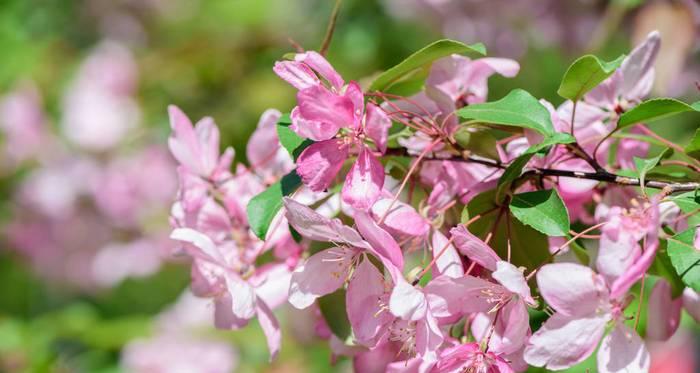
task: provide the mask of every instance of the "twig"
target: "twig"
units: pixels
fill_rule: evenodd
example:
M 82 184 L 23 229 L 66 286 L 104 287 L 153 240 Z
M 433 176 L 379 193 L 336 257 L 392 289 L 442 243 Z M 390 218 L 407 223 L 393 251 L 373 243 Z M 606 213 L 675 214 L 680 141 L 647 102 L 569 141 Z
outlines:
M 334 32 L 336 25 L 336 23 L 342 1 L 343 0 L 336 0 L 326 31 L 326 33 L 320 48 L 319 53 L 325 56 L 330 45 Z

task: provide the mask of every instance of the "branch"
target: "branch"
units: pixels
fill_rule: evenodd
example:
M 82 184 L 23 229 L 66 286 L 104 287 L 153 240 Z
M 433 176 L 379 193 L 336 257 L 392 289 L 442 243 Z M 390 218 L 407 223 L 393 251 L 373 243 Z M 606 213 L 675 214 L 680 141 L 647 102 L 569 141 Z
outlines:
M 536 168 L 525 171 L 520 178 L 525 178 L 538 175 L 541 176 L 550 176 L 569 177 L 582 179 L 593 180 L 627 186 L 640 186 L 640 180 L 636 178 L 632 178 L 616 175 L 603 169 L 595 172 L 585 172 L 544 168 Z M 449 158 L 426 157 L 425 160 L 444 160 L 474 163 L 480 164 L 495 168 L 504 169 L 508 167 L 510 163 L 505 163 L 501 161 L 470 154 L 466 151 L 460 156 L 455 155 Z M 657 189 L 661 189 L 667 195 L 679 192 L 692 191 L 700 188 L 700 182 L 674 183 L 648 179 L 644 181 L 646 187 Z M 388 149 L 386 155 L 407 156 L 412 156 L 404 149 Z

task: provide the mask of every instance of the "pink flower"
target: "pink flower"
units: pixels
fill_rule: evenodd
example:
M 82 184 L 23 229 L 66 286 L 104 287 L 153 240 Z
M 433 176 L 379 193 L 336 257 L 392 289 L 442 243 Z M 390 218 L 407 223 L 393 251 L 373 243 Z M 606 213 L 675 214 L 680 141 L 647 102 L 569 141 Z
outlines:
M 256 316 L 266 336 L 272 361 L 279 351 L 281 340 L 279 324 L 271 309 L 285 301 L 290 274 L 285 265 L 275 265 L 271 268 L 260 268 L 251 275 L 247 266 L 230 255 L 237 250 L 229 245 L 222 247 L 216 245 L 208 236 L 189 228 L 179 228 L 172 231 L 171 238 L 186 243 L 185 248 L 193 259 L 193 291 L 196 295 L 213 297 L 215 302 L 215 325 L 219 328 L 228 328 L 237 329 L 247 325 L 250 320 Z
M 467 343 L 444 349 L 440 353 L 439 360 L 431 372 L 436 373 L 480 372 L 489 373 L 513 373 L 514 371 L 510 366 L 508 362 L 498 355 L 492 352 L 486 352 L 482 351 L 477 343 Z
M 647 339 L 652 340 L 664 341 L 669 339 L 676 331 L 679 326 L 683 301 L 680 296 L 676 299 L 672 299 L 671 288 L 670 284 L 662 278 L 658 279 L 651 292 L 648 302 L 648 311 L 646 335 Z
M 569 263 L 556 263 L 543 266 L 537 273 L 537 282 L 542 296 L 552 308 L 556 311 L 530 339 L 524 353 L 525 361 L 534 366 L 543 367 L 554 370 L 566 369 L 586 359 L 596 348 L 602 338 L 602 343 L 598 355 L 598 372 L 619 372 L 626 371 L 643 372 L 648 371 L 650 363 L 649 354 L 643 342 L 636 332 L 624 324 L 624 312 L 627 302 L 623 297 L 613 297 L 604 277 L 581 265 Z M 604 338 L 606 327 L 612 321 L 613 330 Z
M 233 148 L 228 148 L 223 155 L 219 157 L 219 131 L 212 118 L 202 118 L 194 127 L 189 119 L 180 109 L 172 105 L 168 108 L 170 119 L 170 123 L 173 133 L 167 142 L 173 155 L 184 168 L 188 172 L 210 180 L 217 180 L 229 170 L 233 157 Z
M 286 174 L 293 169 L 293 162 L 287 150 L 281 146 L 277 135 L 276 124 L 282 114 L 276 109 L 268 109 L 262 114 L 257 127 L 251 136 L 246 146 L 246 153 L 251 169 L 265 181 L 270 184 Z
M 384 168 L 364 141 L 371 140 L 378 151 L 385 152 L 388 133 L 392 121 L 380 107 L 370 103 L 365 106 L 363 94 L 358 84 L 354 82 L 344 85 L 344 81 L 323 57 L 314 51 L 296 55 L 294 61 L 276 62 L 274 70 L 278 75 L 300 90 L 297 95 L 298 105 L 291 111 L 292 129 L 301 136 L 317 141 L 302 152 L 297 161 L 297 172 L 304 183 L 313 191 L 319 192 L 327 189 L 333 181 L 352 150 L 356 149 L 358 156 L 346 179 L 342 192 L 343 200 L 357 209 L 368 210 L 380 195 L 384 182 Z M 328 87 L 323 84 L 316 73 L 330 83 Z

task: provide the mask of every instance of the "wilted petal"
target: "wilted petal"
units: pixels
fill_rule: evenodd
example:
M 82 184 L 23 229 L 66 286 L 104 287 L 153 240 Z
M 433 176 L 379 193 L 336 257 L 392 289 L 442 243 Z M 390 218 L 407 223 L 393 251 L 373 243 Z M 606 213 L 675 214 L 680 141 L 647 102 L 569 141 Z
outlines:
M 342 190 L 342 195 L 343 201 L 359 210 L 368 210 L 379 197 L 383 186 L 385 177 L 383 165 L 372 154 L 368 149 L 363 148 L 349 172 Z
M 297 160 L 297 172 L 305 185 L 315 192 L 325 191 L 331 184 L 343 165 L 348 156 L 348 148 L 341 141 L 334 139 L 316 142 L 304 149 Z
M 485 243 L 466 229 L 463 225 L 458 225 L 458 226 L 450 230 L 456 246 L 459 251 L 470 259 L 488 270 L 495 271 L 497 267 L 497 263 L 502 259 Z
M 356 253 L 353 249 L 331 248 L 320 252 L 311 256 L 303 265 L 296 269 L 292 275 L 290 282 L 289 295 L 289 303 L 295 307 L 301 309 L 308 307 L 319 297 L 333 292 L 342 286 L 348 277 L 352 258 Z
M 256 309 L 259 323 L 266 337 L 268 347 L 270 354 L 270 361 L 275 359 L 279 351 L 281 344 L 281 336 L 280 327 L 278 321 L 268 306 L 264 302 L 259 300 L 256 305 Z
M 537 273 L 537 282 L 540 292 L 547 303 L 563 316 L 589 315 L 595 313 L 599 306 L 607 303 L 607 289 L 603 279 L 589 268 L 581 265 L 570 263 L 555 263 L 543 266 Z
M 369 102 L 366 106 L 365 123 L 365 131 L 368 137 L 373 140 L 380 152 L 385 153 L 387 145 L 388 131 L 392 124 L 391 120 L 385 112 L 378 106 Z
M 273 70 L 278 76 L 299 90 L 301 90 L 320 84 L 320 81 L 313 71 L 305 64 L 298 61 L 279 61 L 274 64 Z
M 432 254 L 434 258 L 437 257 L 435 263 L 436 273 L 432 276 L 444 275 L 453 278 L 461 278 L 464 274 L 464 270 L 461 258 L 454 247 L 440 231 L 436 231 L 433 233 L 432 244 Z
M 317 85 L 300 91 L 297 95 L 298 106 L 292 116 L 293 125 L 292 129 L 296 131 L 300 136 L 310 138 L 316 141 L 320 141 L 330 139 L 337 133 L 340 128 L 353 126 L 355 122 L 355 106 L 350 97 L 333 93 L 321 85 Z
M 654 286 L 649 297 L 646 335 L 648 339 L 662 341 L 669 339 L 675 332 L 679 325 L 681 314 L 682 298 L 672 299 L 671 286 L 666 280 L 660 278 Z
M 650 363 L 650 355 L 643 342 L 636 332 L 619 321 L 608 336 L 605 337 L 598 352 L 597 367 L 599 373 L 619 373 L 623 372 L 632 373 L 643 373 L 649 371 Z
M 559 370 L 568 368 L 579 363 L 587 358 L 596 348 L 605 330 L 605 326 L 609 319 L 609 315 L 605 314 L 576 318 L 570 318 L 559 313 L 554 313 L 530 339 L 524 353 L 524 359 L 528 364 L 538 367 L 545 367 L 551 370 Z
M 525 279 L 522 271 L 510 263 L 503 261 L 499 261 L 497 264 L 497 270 L 492 273 L 492 277 L 511 292 L 517 294 L 526 302 L 534 306 L 535 302 L 531 296 L 530 289 Z
M 384 282 L 384 278 L 375 266 L 366 258 L 358 265 L 348 285 L 346 296 L 347 314 L 355 336 L 356 340 L 360 343 L 371 348 L 376 345 L 378 335 L 387 322 L 393 318 L 388 311 L 380 309 L 383 306 L 380 301 L 385 293 Z
M 365 212 L 360 211 L 355 214 L 355 220 L 358 230 L 369 244 L 369 250 L 376 255 L 389 261 L 399 270 L 403 270 L 404 261 L 403 254 L 398 244 L 390 234 L 377 225 L 375 221 Z

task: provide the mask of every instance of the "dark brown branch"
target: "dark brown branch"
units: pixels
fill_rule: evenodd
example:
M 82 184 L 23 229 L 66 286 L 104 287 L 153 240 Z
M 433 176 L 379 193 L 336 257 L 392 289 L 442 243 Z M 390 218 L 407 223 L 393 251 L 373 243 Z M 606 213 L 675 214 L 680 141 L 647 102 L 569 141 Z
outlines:
M 582 179 L 593 180 L 627 186 L 640 186 L 640 180 L 636 178 L 632 178 L 616 175 L 603 169 L 595 172 L 584 172 L 569 170 L 565 170 L 542 168 L 528 169 L 520 178 L 526 178 L 532 176 L 546 176 L 569 177 Z M 648 179 L 644 181 L 646 187 L 663 190 L 666 195 L 679 192 L 692 191 L 700 188 L 700 182 L 674 183 Z M 466 151 L 462 156 L 453 156 L 449 158 L 424 158 L 427 160 L 445 160 L 474 163 L 485 165 L 491 167 L 505 169 L 510 165 L 497 160 L 469 154 Z M 386 155 L 406 156 L 410 156 L 405 149 L 389 149 Z

